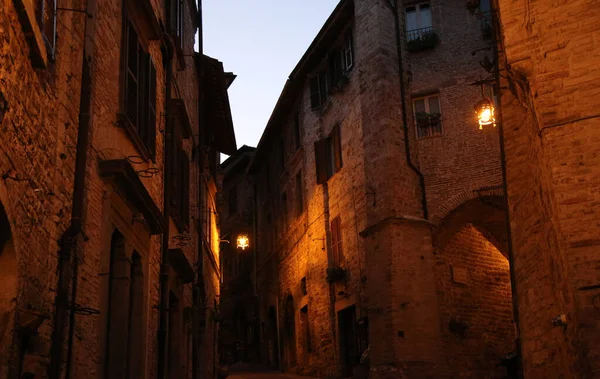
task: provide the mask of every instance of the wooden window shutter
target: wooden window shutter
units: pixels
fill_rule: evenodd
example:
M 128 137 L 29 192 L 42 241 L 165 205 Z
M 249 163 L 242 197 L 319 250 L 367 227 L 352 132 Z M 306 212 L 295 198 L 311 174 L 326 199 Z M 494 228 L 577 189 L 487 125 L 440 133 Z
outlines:
M 328 178 L 327 173 L 327 139 L 321 139 L 315 143 L 315 156 L 317 179 L 317 184 L 322 184 L 326 183 Z
M 126 51 L 126 64 L 125 101 L 125 113 L 129 121 L 134 128 L 136 128 L 138 124 L 138 98 L 139 60 L 139 52 L 141 49 L 139 45 L 137 34 L 131 22 L 127 22 Z
M 148 89 L 149 97 L 147 115 L 147 134 L 148 134 L 146 147 L 147 147 L 150 153 L 152 159 L 154 159 L 156 155 L 156 71 L 154 65 L 150 56 L 149 56 L 148 60 L 149 64 L 149 72 L 148 83 L 149 81 Z
M 181 149 L 181 193 L 182 197 L 181 204 L 181 210 L 180 214 L 184 225 L 188 226 L 189 222 L 189 198 L 190 190 L 189 186 L 190 166 L 188 157 L 185 151 Z
M 140 47 L 139 56 L 139 68 L 137 93 L 138 101 L 138 111 L 136 129 L 137 134 L 144 145 L 147 147 L 148 133 L 148 129 L 147 125 L 148 121 L 148 115 L 146 111 L 149 100 L 149 93 L 148 91 L 149 79 L 148 75 L 149 71 L 150 54 L 144 51 Z
M 316 76 L 310 79 L 310 93 L 311 105 L 312 109 L 314 109 L 320 107 L 321 103 L 321 93 L 319 83 L 319 76 Z
M 340 127 L 337 123 L 332 132 L 332 141 L 334 156 L 334 161 L 335 173 L 341 168 L 343 164 L 342 159 L 342 153 L 341 142 Z

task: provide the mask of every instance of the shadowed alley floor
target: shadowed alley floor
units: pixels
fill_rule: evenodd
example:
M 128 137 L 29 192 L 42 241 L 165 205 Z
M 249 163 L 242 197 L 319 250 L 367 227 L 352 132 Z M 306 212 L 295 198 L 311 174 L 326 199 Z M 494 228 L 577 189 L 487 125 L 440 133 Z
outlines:
M 312 379 L 307 377 L 281 373 L 277 372 L 246 372 L 248 373 L 240 372 L 234 372 L 227 377 L 227 379 Z

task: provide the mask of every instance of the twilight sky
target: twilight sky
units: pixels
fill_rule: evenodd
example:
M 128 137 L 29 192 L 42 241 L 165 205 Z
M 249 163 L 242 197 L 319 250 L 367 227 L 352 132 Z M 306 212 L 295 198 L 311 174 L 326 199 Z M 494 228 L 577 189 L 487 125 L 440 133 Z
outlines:
M 229 89 L 229 94 L 238 148 L 244 145 L 256 146 L 264 129 L 287 78 L 337 4 L 340 0 L 203 0 L 203 17 L 204 53 L 223 62 L 225 70 L 236 74 L 237 78 Z

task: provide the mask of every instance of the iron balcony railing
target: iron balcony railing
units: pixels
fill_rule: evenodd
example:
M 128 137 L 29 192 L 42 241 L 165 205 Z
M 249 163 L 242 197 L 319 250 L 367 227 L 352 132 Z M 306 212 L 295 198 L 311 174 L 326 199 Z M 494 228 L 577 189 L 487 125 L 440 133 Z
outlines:
M 431 35 L 434 31 L 433 27 L 425 27 L 427 28 L 423 28 L 415 29 L 407 31 L 407 39 L 408 41 L 412 41 L 421 39 L 426 38 Z

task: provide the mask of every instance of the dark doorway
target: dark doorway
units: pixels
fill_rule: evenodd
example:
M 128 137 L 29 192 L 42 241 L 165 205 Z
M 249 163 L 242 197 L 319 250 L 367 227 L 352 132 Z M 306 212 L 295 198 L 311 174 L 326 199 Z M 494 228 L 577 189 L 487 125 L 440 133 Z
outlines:
M 285 317 L 284 326 L 285 339 L 286 353 L 286 362 L 288 367 L 292 367 L 296 365 L 297 361 L 296 340 L 295 316 L 294 301 L 292 295 L 288 295 L 285 302 L 285 309 L 284 313 Z
M 279 369 L 279 357 L 278 334 L 277 317 L 275 308 L 270 306 L 268 314 L 268 350 L 269 364 L 272 368 Z
M 360 362 L 360 354 L 358 344 L 358 337 L 356 317 L 356 309 L 354 305 L 338 312 L 339 338 L 340 348 L 341 366 L 344 377 L 351 377 L 353 373 L 353 368 L 357 366 Z

